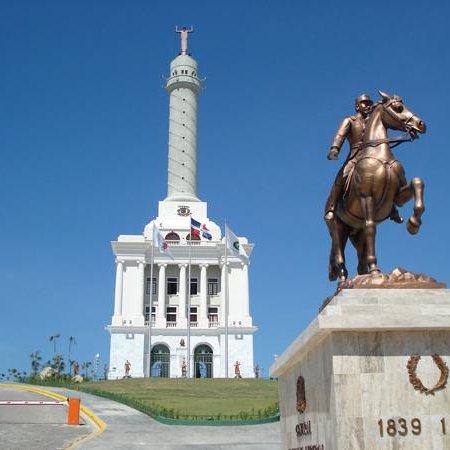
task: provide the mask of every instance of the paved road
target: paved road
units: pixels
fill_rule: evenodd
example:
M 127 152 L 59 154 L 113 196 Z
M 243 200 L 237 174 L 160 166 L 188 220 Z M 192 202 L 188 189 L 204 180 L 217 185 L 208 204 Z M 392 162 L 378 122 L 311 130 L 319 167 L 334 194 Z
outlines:
M 280 426 L 278 422 L 270 424 L 246 426 L 217 427 L 211 426 L 182 426 L 164 425 L 137 411 L 124 405 L 109 400 L 78 392 L 57 388 L 50 388 L 50 390 L 65 395 L 79 396 L 83 405 L 85 405 L 106 423 L 107 429 L 96 438 L 82 444 L 79 448 L 90 450 L 107 449 L 143 449 L 176 450 L 279 450 L 281 446 L 280 437 Z
M 74 442 L 88 435 L 94 431 L 93 425 L 87 424 L 80 426 L 67 426 L 67 406 L 0 406 L 0 449 L 5 450 L 55 450 L 65 448 Z M 0 387 L 0 400 L 53 400 L 46 396 L 32 392 L 6 387 Z

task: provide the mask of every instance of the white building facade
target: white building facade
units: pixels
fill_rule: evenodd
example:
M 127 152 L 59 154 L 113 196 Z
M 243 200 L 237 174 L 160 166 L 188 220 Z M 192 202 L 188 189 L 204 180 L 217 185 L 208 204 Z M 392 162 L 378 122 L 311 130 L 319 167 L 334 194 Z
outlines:
M 125 374 L 125 361 L 131 364 L 130 375 L 134 377 L 234 377 L 236 361 L 242 377 L 254 377 L 253 346 L 253 335 L 257 328 L 253 325 L 249 307 L 249 259 L 229 255 L 219 226 L 208 218 L 207 204 L 197 197 L 197 102 L 201 89 L 201 81 L 198 76 L 197 62 L 187 53 L 187 33 L 182 34 L 182 51 L 171 63 L 166 87 L 170 98 L 169 129 L 168 196 L 158 205 L 158 216 L 148 224 L 141 235 L 121 235 L 111 244 L 116 260 L 116 274 L 114 308 L 111 324 L 106 327 L 111 337 L 109 379 L 122 378 Z M 191 235 L 191 217 L 207 227 L 211 236 L 211 240 Z M 153 243 L 153 229 L 155 224 L 167 241 L 171 254 L 160 252 L 157 243 Z M 244 238 L 238 239 L 249 257 L 254 247 Z

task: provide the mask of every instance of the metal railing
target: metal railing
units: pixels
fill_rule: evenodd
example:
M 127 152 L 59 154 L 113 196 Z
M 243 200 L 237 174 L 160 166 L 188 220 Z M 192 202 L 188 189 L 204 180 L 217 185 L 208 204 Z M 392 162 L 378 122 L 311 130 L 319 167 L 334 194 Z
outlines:
M 184 240 L 186 241 L 178 240 L 166 240 L 166 244 L 167 243 L 169 247 L 172 246 L 190 246 L 188 245 L 197 246 L 214 246 L 223 243 L 220 241 L 211 241 L 201 240 L 197 241 L 193 240 L 194 241 Z

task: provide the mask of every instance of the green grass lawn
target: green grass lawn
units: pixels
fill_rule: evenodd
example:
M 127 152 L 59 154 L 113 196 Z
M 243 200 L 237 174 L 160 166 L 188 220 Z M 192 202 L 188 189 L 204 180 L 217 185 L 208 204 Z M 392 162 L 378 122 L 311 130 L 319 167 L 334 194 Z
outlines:
M 236 415 L 242 412 L 254 415 L 277 403 L 277 382 L 259 379 L 176 379 L 153 378 L 149 379 L 145 378 L 90 382 L 81 384 L 80 390 L 93 390 L 122 395 L 150 406 L 155 404 L 168 409 L 173 409 L 183 416 L 198 415 L 209 415 L 213 416 L 222 415 Z

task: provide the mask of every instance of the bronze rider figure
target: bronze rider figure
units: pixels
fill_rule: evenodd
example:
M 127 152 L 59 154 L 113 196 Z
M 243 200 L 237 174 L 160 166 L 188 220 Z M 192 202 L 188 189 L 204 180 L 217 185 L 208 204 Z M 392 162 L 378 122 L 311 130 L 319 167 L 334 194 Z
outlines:
M 347 139 L 349 146 L 349 153 L 343 165 L 337 175 L 326 203 L 325 212 L 325 220 L 327 224 L 334 220 L 336 204 L 344 193 L 344 187 L 351 172 L 357 160 L 357 156 L 362 147 L 363 142 L 363 138 L 366 122 L 371 112 L 373 103 L 368 94 L 362 94 L 356 98 L 355 103 L 356 114 L 344 118 L 337 131 L 327 156 L 328 160 L 337 160 L 343 143 Z M 397 223 L 403 222 L 396 207 L 394 206 L 391 213 L 390 218 Z

